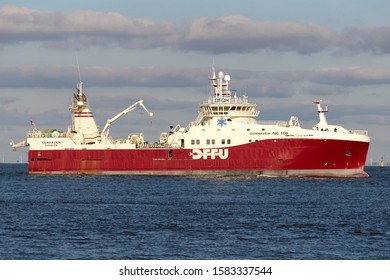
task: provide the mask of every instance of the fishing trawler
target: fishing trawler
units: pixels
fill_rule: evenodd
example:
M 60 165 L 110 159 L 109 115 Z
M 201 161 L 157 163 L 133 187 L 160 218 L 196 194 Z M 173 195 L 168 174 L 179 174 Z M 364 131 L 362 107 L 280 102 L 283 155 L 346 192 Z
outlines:
M 139 107 L 143 108 L 150 116 L 154 116 L 144 105 L 142 100 L 137 101 L 114 117 L 108 120 L 103 129 L 99 131 L 82 86 L 82 82 L 78 83 L 70 108 L 72 119 L 71 125 L 66 131 L 54 130 L 42 132 L 35 127 L 27 133 L 25 140 L 18 143 L 11 142 L 13 149 L 25 146 L 29 146 L 28 159 L 28 173 L 33 174 L 101 174 L 206 176 L 277 176 L 364 177 L 368 176 L 364 169 L 370 141 L 367 131 L 346 129 L 339 125 L 328 124 L 326 117 L 327 107 L 323 108 L 320 101 L 314 102 L 320 121 L 312 128 L 307 129 L 300 126 L 299 117 L 293 116 L 287 121 L 258 121 L 259 111 L 256 104 L 249 102 L 247 95 L 239 96 L 230 89 L 230 76 L 220 71 L 217 75 L 213 68 L 210 80 L 210 92 L 208 100 L 201 104 L 197 117 L 186 126 L 177 125 L 169 130 L 161 133 L 159 139 L 153 143 L 145 141 L 143 133 L 131 134 L 125 139 L 113 139 L 109 133 L 109 128 L 116 120 Z

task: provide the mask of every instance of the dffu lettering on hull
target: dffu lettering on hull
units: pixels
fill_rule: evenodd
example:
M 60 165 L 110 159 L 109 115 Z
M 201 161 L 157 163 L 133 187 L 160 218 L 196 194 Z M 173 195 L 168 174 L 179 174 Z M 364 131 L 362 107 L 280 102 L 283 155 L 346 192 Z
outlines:
M 221 159 L 227 159 L 228 157 L 228 149 L 193 149 L 191 155 L 192 155 L 192 159 L 208 159 L 208 158 L 212 159 L 216 159 L 216 157 L 217 157 Z

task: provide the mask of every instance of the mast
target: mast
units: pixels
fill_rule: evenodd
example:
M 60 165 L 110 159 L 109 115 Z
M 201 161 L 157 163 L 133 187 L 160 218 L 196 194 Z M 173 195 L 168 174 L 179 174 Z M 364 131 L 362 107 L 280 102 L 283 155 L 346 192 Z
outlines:
M 230 75 L 226 75 L 222 72 L 218 72 L 217 76 L 213 65 L 211 68 L 211 75 L 208 79 L 210 82 L 211 92 L 210 90 L 208 101 L 207 101 L 200 105 L 200 109 L 197 117 L 193 125 L 196 124 L 210 124 L 214 122 L 218 122 L 233 121 L 247 123 L 255 123 L 260 111 L 256 109 L 257 105 L 253 103 L 249 103 L 247 96 L 237 97 L 236 92 L 232 97 L 232 92 L 230 89 L 230 83 L 231 79 Z
M 73 139 L 76 143 L 80 144 L 91 143 L 94 139 L 99 137 L 99 131 L 92 112 L 88 104 L 86 96 L 83 91 L 83 83 L 81 80 L 77 85 L 77 91 L 74 95 L 70 109 L 72 113 L 72 126 L 71 131 L 73 134 Z
M 229 75 L 224 75 L 223 71 L 218 73 L 218 79 L 216 76 L 214 66 L 212 69 L 212 77 L 208 80 L 212 81 L 213 93 L 212 103 L 230 103 L 231 101 L 231 93 L 229 89 L 229 85 L 230 77 Z
M 328 108 L 326 106 L 325 109 L 321 107 L 321 104 L 322 100 L 317 100 L 319 101 L 312 102 L 317 105 L 317 112 L 319 115 L 320 122 L 316 125 L 319 126 L 327 126 L 328 124 L 325 114 L 326 113 L 328 112 Z

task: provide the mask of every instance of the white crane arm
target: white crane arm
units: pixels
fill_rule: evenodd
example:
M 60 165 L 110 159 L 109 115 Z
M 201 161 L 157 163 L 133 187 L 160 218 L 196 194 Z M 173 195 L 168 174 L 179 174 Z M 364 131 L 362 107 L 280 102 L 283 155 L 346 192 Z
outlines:
M 18 143 L 13 143 L 15 142 L 11 140 L 10 144 L 12 147 L 14 152 L 15 150 L 16 152 L 16 149 L 21 147 L 28 146 L 29 146 L 29 145 L 26 140 L 21 141 Z
M 140 100 L 136 102 L 112 118 L 107 120 L 106 124 L 101 133 L 103 135 L 108 135 L 108 129 L 112 123 L 118 119 L 122 116 L 132 111 L 138 107 L 139 106 L 143 107 L 144 110 L 151 116 L 153 116 L 153 113 L 148 110 L 143 104 L 143 100 Z

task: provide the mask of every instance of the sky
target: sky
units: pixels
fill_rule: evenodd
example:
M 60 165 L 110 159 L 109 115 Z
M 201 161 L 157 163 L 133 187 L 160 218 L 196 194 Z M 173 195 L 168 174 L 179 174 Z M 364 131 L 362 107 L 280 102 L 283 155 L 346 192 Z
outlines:
M 0 1 L 0 162 L 26 162 L 28 148 L 23 148 L 13 152 L 9 144 L 10 140 L 17 142 L 24 139 L 27 132 L 32 129 L 30 119 L 40 130 L 51 129 L 66 130 L 71 123 L 69 107 L 77 82 L 81 79 L 100 130 L 108 119 L 140 99 L 153 114 L 153 118 L 138 108 L 110 126 L 110 133 L 115 138 L 124 138 L 130 133 L 142 133 L 148 142 L 157 141 L 161 132 L 168 131 L 171 125 L 187 126 L 197 115 L 199 104 L 208 99 L 209 88 L 208 79 L 211 65 L 231 76 L 230 87 L 249 96 L 249 101 L 257 103 L 260 110 L 259 120 L 288 120 L 291 115 L 298 116 L 302 127 L 311 128 L 319 121 L 313 101 L 320 100 L 329 108 L 328 122 L 350 129 L 367 130 L 372 139 L 366 164 L 377 163 L 383 158 L 390 163 L 390 131 L 389 127 L 390 85 L 390 2 L 386 0 L 261 0 L 186 1 L 180 0 L 118 0 L 102 1 L 82 0 L 74 1 L 20 0 Z

